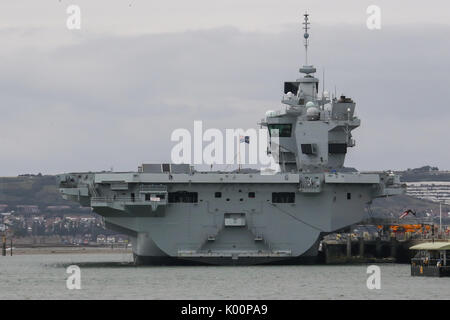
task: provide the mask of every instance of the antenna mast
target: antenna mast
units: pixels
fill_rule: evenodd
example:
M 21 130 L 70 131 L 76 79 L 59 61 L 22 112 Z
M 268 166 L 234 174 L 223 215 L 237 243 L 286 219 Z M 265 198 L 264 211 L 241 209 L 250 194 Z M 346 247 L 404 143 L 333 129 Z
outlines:
M 308 65 L 308 52 L 309 38 L 309 34 L 308 32 L 310 23 L 309 22 L 309 14 L 306 12 L 305 11 L 304 17 L 303 28 L 305 32 L 304 33 L 304 37 L 305 55 L 305 65 Z

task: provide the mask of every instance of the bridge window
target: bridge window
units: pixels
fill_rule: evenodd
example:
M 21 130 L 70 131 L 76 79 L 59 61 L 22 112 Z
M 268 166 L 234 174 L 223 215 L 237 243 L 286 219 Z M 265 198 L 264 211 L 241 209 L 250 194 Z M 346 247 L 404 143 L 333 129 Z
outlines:
M 168 196 L 169 203 L 197 203 L 198 201 L 198 194 L 199 193 L 195 192 L 177 191 L 179 192 L 169 192 L 169 198 Z
M 221 198 L 222 197 L 222 193 L 220 192 L 215 192 L 215 198 Z
M 249 192 L 248 195 L 249 198 L 255 198 L 255 192 Z
M 295 203 L 295 193 L 287 192 L 276 192 L 272 193 L 272 203 Z
M 285 82 L 284 85 L 284 93 L 287 94 L 289 92 L 293 93 L 294 95 L 298 95 L 297 94 L 299 88 L 300 82 Z
M 350 200 L 351 198 L 351 193 L 347 193 L 347 200 Z
M 292 124 L 269 124 L 268 127 L 270 136 L 279 137 L 291 137 L 292 129 Z M 278 129 L 278 135 L 277 133 L 276 129 L 277 131 Z

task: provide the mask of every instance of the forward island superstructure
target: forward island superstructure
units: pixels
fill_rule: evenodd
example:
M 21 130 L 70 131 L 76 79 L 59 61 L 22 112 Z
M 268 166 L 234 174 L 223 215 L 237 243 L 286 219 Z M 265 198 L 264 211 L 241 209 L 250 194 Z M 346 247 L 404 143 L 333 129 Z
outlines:
M 272 175 L 264 175 L 257 172 L 198 172 L 188 164 L 144 164 L 135 172 L 72 173 L 59 175 L 59 188 L 64 198 L 77 201 L 82 205 L 92 207 L 93 211 L 103 216 L 107 227 L 131 236 L 135 263 L 151 264 L 179 263 L 185 261 L 213 264 L 258 264 L 285 261 L 313 261 L 317 257 L 319 244 L 322 236 L 359 222 L 363 219 L 366 205 L 375 198 L 405 193 L 405 188 L 400 182 L 399 177 L 390 172 L 380 173 L 349 172 L 343 168 L 348 147 L 356 146 L 351 131 L 360 125 L 360 119 L 355 116 L 355 102 L 350 98 L 343 96 L 330 98 L 324 91 L 319 96 L 319 80 L 313 76 L 317 70 L 306 60 L 305 64 L 300 69 L 301 77 L 295 81 L 285 82 L 283 103 L 287 107 L 282 111 L 269 111 L 260 124 L 267 128 L 271 137 L 276 135 L 278 139 L 276 160 L 281 171 Z M 307 53 L 309 37 L 309 14 L 304 14 L 304 30 L 305 52 Z

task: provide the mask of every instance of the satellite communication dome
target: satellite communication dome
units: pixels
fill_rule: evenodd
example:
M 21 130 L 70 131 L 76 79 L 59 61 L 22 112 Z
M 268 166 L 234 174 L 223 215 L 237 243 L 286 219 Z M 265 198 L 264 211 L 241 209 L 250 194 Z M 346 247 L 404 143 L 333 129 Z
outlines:
M 305 106 L 306 108 L 315 107 L 315 106 L 314 102 L 310 101 L 308 101 Z
M 309 107 L 306 111 L 306 114 L 307 120 L 312 121 L 319 120 L 320 116 L 320 112 L 318 108 L 314 106 L 311 106 L 313 107 Z
M 265 116 L 266 118 L 271 117 L 275 115 L 275 111 L 271 110 L 267 110 L 269 111 L 266 111 Z

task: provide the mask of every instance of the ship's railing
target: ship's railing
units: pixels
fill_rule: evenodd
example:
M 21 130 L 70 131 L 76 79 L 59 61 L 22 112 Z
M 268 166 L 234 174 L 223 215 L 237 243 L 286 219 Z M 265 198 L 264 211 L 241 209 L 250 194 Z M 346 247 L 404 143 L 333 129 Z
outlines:
M 91 198 L 91 202 L 105 202 L 109 203 L 116 202 L 127 202 L 125 203 L 132 202 L 144 202 L 144 200 L 140 198 L 136 197 L 115 197 L 107 196 L 109 197 L 103 196 L 99 196 L 101 197 L 93 197 Z
M 87 185 L 87 186 L 89 190 L 91 195 L 94 197 L 98 197 L 98 193 L 95 187 L 96 186 L 94 186 L 90 184 Z
M 436 267 L 439 261 L 441 261 L 443 267 L 443 265 L 444 261 L 441 259 L 434 259 L 436 258 L 428 259 L 428 260 L 422 257 L 420 258 L 412 258 L 411 260 L 411 264 L 416 265 L 423 266 Z M 450 262 L 449 258 L 447 261 L 447 266 L 449 266 Z
M 166 193 L 167 191 L 167 186 L 163 185 L 143 185 L 140 187 L 140 191 L 143 192 L 149 192 L 162 193 Z
M 358 117 L 355 115 L 353 115 L 349 117 L 346 115 L 345 115 L 342 117 L 333 117 L 332 112 L 331 110 L 324 110 L 321 112 L 320 119 L 320 120 L 325 121 L 335 120 L 346 121 L 353 121 L 358 120 Z
M 78 186 L 77 182 L 75 181 L 63 181 L 59 183 L 59 188 L 77 188 Z

